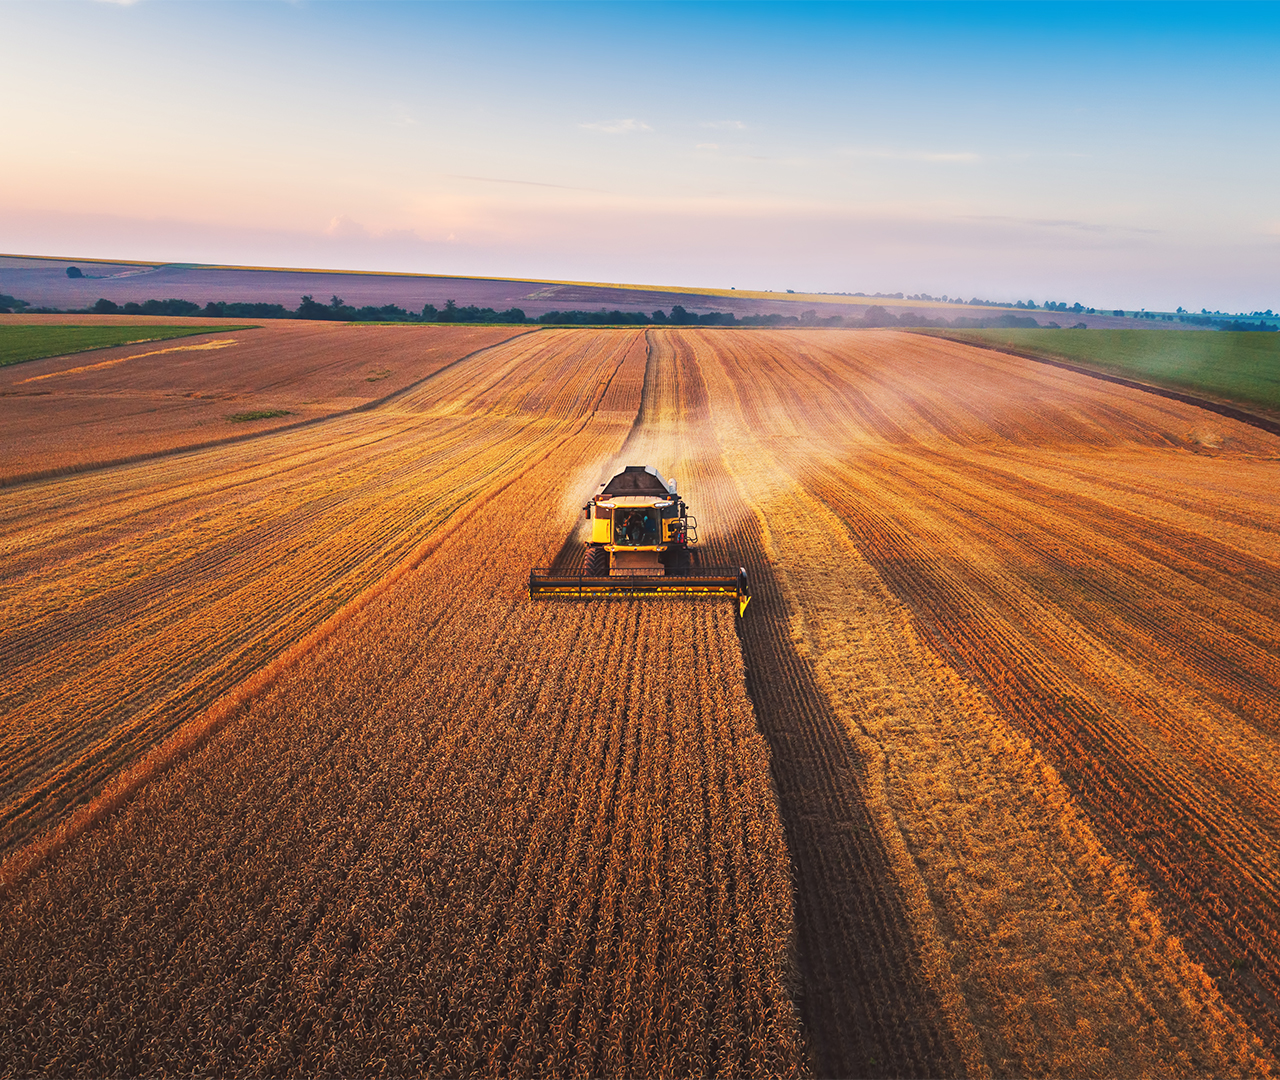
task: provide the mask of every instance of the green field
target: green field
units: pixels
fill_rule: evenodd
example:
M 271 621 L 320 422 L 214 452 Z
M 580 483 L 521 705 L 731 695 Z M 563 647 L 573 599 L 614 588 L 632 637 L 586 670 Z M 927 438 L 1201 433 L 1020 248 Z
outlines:
M 0 325 L 0 367 L 31 360 L 135 343 L 156 341 L 226 331 L 245 329 L 244 325 L 163 326 L 141 325 Z
M 917 332 L 1064 361 L 1156 385 L 1273 410 L 1280 410 L 1280 333 L 1127 329 L 1058 330 L 1006 329 L 942 330 L 923 329 Z
M 292 414 L 287 410 L 277 409 L 258 410 L 233 414 L 226 418 L 231 422 L 236 423 L 275 418 Z

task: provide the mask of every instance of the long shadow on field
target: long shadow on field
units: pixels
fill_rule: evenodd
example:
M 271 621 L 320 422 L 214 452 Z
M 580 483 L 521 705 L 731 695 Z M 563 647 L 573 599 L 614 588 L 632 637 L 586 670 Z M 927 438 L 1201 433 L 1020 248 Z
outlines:
M 795 880 L 798 957 L 803 985 L 799 1004 L 818 1077 L 930 1077 L 963 1075 L 964 1065 L 935 995 L 920 974 L 920 960 L 909 934 L 901 891 L 867 810 L 864 781 L 857 753 L 805 662 L 790 645 L 786 604 L 763 552 L 762 539 L 753 520 L 737 529 L 730 542 L 748 567 L 754 600 L 739 627 L 747 668 L 747 684 L 762 731 L 769 744 Z M 565 572 L 581 564 L 583 543 L 571 536 L 558 552 L 552 567 Z
M 913 1076 L 960 1076 L 965 1066 L 936 994 L 922 976 L 920 958 L 907 926 L 905 901 L 866 805 L 865 782 L 857 753 L 806 663 L 791 647 L 785 601 L 765 557 L 759 529 L 751 518 L 732 539 L 748 566 L 754 599 L 739 628 L 747 667 L 747 683 L 762 731 L 768 741 L 795 876 L 797 933 L 803 992 L 800 1005 L 818 1075 L 834 1077 Z

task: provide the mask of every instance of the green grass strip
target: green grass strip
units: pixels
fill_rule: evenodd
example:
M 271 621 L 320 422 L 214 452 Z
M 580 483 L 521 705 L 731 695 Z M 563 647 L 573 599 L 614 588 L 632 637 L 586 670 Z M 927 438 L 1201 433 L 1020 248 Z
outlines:
M 0 367 L 37 359 L 117 346 L 252 328 L 244 325 L 167 326 L 127 325 L 13 325 L 0 322 Z
M 268 419 L 291 415 L 290 411 L 278 409 L 260 410 L 244 412 L 230 415 L 226 418 L 231 422 L 237 423 Z
M 1130 329 L 1059 330 L 1003 329 L 945 330 L 923 329 L 914 332 L 1063 361 L 1175 390 L 1201 394 L 1208 397 L 1280 411 L 1280 333 Z

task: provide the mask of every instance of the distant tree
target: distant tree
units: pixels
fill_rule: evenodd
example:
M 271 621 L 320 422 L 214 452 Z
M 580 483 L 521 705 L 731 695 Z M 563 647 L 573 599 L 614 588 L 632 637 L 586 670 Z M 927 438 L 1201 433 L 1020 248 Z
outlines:
M 367 305 L 356 310 L 342 306 L 332 310 L 338 313 L 336 317 L 341 317 L 356 321 L 379 322 L 405 322 L 414 319 L 406 310 L 394 304 L 389 304 L 379 307 Z
M 308 320 L 324 319 L 328 317 L 328 309 L 315 301 L 311 295 L 304 295 L 299 306 L 296 310 L 295 317 Z
M 202 311 L 203 316 L 218 318 L 226 317 L 239 318 L 288 318 L 293 314 L 281 304 L 273 304 L 261 302 L 234 302 L 210 301 Z
M 667 318 L 666 313 L 660 309 L 654 311 L 651 316 L 652 322 L 656 324 L 662 324 L 667 322 Z
M 742 326 L 768 326 L 799 325 L 799 319 L 793 315 L 786 316 L 776 313 L 753 315 L 746 316 L 739 321 Z
M 423 306 L 421 313 L 421 318 L 425 321 L 437 321 L 438 312 L 436 308 L 433 304 L 428 303 Z
M 868 307 L 862 318 L 862 325 L 869 328 L 894 326 L 898 324 L 898 320 L 879 304 Z
M 1122 317 L 1125 315 L 1125 311 L 1122 309 L 1114 309 L 1112 314 L 1117 317 Z
M 140 305 L 126 304 L 125 309 L 126 313 L 133 314 L 181 316 L 188 316 L 197 314 L 200 310 L 199 305 L 193 302 L 181 299 L 170 298 L 165 300 L 149 299 Z
M 66 270 L 66 277 L 74 279 L 78 279 L 84 277 L 82 272 L 78 267 L 70 266 Z
M 681 305 L 674 305 L 669 318 L 669 322 L 675 325 L 687 325 L 696 323 L 697 319 L 696 315 L 691 314 Z
M 102 314 L 115 314 L 119 313 L 119 308 L 117 304 L 105 298 L 100 298 L 91 309 L 93 313 Z

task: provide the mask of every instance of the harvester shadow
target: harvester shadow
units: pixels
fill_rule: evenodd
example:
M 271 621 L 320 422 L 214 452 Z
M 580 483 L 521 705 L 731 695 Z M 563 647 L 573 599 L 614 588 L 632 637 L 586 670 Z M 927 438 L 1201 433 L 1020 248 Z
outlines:
M 905 897 L 867 807 L 866 784 L 858 752 L 818 685 L 808 664 L 791 645 L 786 602 L 766 560 L 757 526 L 744 523 L 737 538 L 752 580 L 753 603 L 738 627 L 747 669 L 747 684 L 761 729 L 771 748 L 773 772 L 794 873 L 798 960 L 802 982 L 800 1005 L 815 1070 L 818 1076 L 957 1076 L 965 1074 L 964 1062 L 937 995 L 924 976 L 922 960 L 909 928 Z

